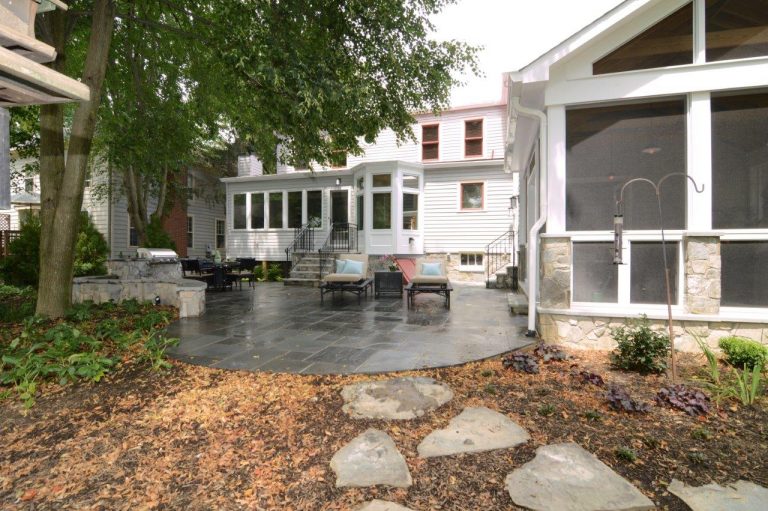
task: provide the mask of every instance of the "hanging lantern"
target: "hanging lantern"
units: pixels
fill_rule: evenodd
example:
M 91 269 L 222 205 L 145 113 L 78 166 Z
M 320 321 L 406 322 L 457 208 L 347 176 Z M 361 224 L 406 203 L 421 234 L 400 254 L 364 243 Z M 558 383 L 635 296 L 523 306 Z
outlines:
M 623 264 L 623 215 L 616 214 L 618 215 L 614 215 L 614 257 L 613 264 Z

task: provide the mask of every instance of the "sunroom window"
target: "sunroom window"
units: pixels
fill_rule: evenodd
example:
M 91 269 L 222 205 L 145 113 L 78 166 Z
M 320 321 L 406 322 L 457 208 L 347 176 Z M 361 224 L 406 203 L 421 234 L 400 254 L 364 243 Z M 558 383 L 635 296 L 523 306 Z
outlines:
M 666 303 L 667 299 L 663 259 L 664 255 L 661 242 L 644 242 L 632 241 L 631 246 L 631 258 L 630 299 L 631 303 L 646 304 Z M 671 299 L 672 303 L 677 303 L 678 242 L 666 242 L 666 250 L 669 272 Z
M 294 192 L 288 192 L 288 228 L 297 228 L 302 226 L 302 211 L 303 207 L 302 200 L 302 191 L 296 191 Z
M 263 229 L 265 226 L 265 212 L 264 193 L 251 193 L 251 208 L 250 213 L 251 229 Z
M 690 3 L 654 25 L 612 52 L 593 63 L 593 74 L 597 75 L 627 71 L 657 68 L 693 63 L 693 4 Z
M 768 259 L 768 241 L 724 241 L 721 244 L 722 267 L 721 272 L 721 306 L 728 307 L 768 307 L 768 273 L 765 269 L 765 263 Z
M 269 228 L 283 228 L 283 192 L 276 192 L 274 193 L 269 193 Z
M 246 194 L 233 194 L 233 229 L 246 229 Z
M 708 0 L 706 4 L 706 61 L 718 61 L 768 56 L 768 0 Z
M 573 301 L 578 302 L 613 303 L 618 302 L 618 266 L 613 264 L 613 244 L 609 242 L 581 242 L 573 244 Z

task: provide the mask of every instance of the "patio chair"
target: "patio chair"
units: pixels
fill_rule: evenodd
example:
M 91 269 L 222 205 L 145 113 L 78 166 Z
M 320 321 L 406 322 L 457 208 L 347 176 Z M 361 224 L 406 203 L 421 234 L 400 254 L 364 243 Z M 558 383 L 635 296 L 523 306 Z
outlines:
M 412 278 L 410 283 L 406 285 L 408 307 L 413 306 L 416 294 L 429 293 L 445 296 L 445 307 L 450 310 L 450 295 L 452 288 L 450 281 L 448 277 L 444 261 L 420 259 L 416 263 L 416 272 Z
M 361 294 L 364 293 L 367 299 L 369 288 L 372 292 L 373 280 L 368 277 L 368 254 L 339 254 L 337 258 L 334 262 L 336 271 L 325 276 L 322 281 L 319 287 L 321 292 L 321 303 L 323 303 L 324 295 L 329 292 L 334 293 L 337 291 L 355 293 L 360 303 Z M 347 266 L 346 261 L 351 261 L 353 264 Z

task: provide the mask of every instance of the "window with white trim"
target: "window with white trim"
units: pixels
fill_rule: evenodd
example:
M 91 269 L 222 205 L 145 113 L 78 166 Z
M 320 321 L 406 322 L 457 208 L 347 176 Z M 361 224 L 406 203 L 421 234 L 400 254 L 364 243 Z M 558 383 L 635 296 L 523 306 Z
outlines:
M 483 271 L 484 267 L 483 263 L 484 255 L 483 253 L 460 253 L 460 264 L 459 271 Z
M 187 248 L 194 248 L 194 221 L 192 216 L 187 216 Z
M 226 245 L 226 224 L 224 220 L 220 219 L 216 219 L 215 224 L 215 231 L 216 249 L 224 249 Z

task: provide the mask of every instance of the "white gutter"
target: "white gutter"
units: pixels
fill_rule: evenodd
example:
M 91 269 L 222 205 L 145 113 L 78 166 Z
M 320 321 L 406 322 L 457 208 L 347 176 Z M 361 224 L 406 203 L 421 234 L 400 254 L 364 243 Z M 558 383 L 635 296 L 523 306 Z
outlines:
M 548 195 L 546 191 L 548 168 L 548 126 L 546 112 L 521 105 L 519 96 L 510 96 L 510 100 L 514 110 L 523 115 L 534 118 L 539 119 L 539 162 L 540 168 L 539 189 L 544 184 L 544 193 L 540 194 L 540 216 L 531 228 L 528 239 L 528 254 L 527 277 L 529 284 L 528 301 L 528 331 L 526 335 L 530 337 L 536 337 L 536 310 L 538 291 L 539 260 L 538 256 L 539 234 L 547 220 L 548 208 Z M 510 79 L 510 88 L 512 83 Z

